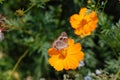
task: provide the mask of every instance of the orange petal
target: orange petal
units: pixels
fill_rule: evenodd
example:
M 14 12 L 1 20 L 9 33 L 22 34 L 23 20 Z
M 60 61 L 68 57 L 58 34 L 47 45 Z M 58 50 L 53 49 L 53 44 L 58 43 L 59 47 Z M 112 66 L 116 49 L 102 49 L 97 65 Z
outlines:
M 53 57 L 48 60 L 48 61 L 50 65 L 54 67 L 57 71 L 59 71 L 63 70 L 63 60 L 56 57 L 57 58 Z
M 77 59 L 79 61 L 83 60 L 84 58 L 84 53 L 82 51 L 76 52 L 78 51 L 74 52 L 72 52 L 74 53 L 68 56 L 69 57 L 73 57 Z
M 69 38 L 68 41 L 68 45 L 73 45 L 74 44 L 74 40 Z
M 79 53 L 75 55 L 71 55 L 71 57 L 75 57 L 78 61 L 80 61 L 84 59 L 84 53 L 82 51 L 80 52 Z
M 72 57 L 69 57 L 65 60 L 64 65 L 65 70 L 72 69 L 76 69 L 78 65 L 78 62 L 76 58 Z M 68 66 L 65 65 L 66 63 L 67 65 Z
M 63 65 L 65 70 L 69 70 L 69 61 L 70 60 L 66 59 L 65 58 L 64 63 Z
M 87 8 L 81 8 L 79 14 L 82 19 L 84 17 L 87 10 Z
M 49 56 L 56 55 L 60 54 L 59 53 L 59 51 L 53 48 L 49 48 L 48 52 Z
M 75 29 L 79 27 L 79 24 L 81 19 L 79 15 L 77 14 L 75 14 L 71 16 L 70 19 L 71 26 Z
M 82 34 L 82 30 L 80 28 L 75 30 L 74 29 L 74 33 L 77 35 L 81 35 Z
M 68 56 L 76 58 L 79 60 L 82 60 L 84 58 L 84 54 L 81 50 L 82 48 L 80 44 L 81 43 L 78 43 L 74 44 L 74 45 L 69 47 L 68 50 Z

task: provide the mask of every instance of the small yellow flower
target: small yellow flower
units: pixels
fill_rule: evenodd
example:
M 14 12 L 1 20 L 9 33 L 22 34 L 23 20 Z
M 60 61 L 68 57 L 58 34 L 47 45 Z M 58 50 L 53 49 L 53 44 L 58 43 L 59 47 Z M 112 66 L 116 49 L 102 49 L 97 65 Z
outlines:
M 16 14 L 20 16 L 23 16 L 24 14 L 24 10 L 22 9 L 18 9 L 17 11 L 16 9 Z
M 84 54 L 81 50 L 81 46 L 80 43 L 77 43 L 75 44 L 73 39 L 68 39 L 68 47 L 65 48 L 60 50 L 54 49 L 56 48 L 50 48 L 48 51 L 48 55 L 49 53 L 50 59 L 48 61 L 50 65 L 54 67 L 57 71 L 60 71 L 64 69 L 67 70 L 71 69 L 75 69 L 79 66 L 79 62 L 83 60 L 84 56 Z
M 13 78 L 15 80 L 20 80 L 20 76 L 19 73 L 15 71 L 16 72 L 12 72 L 12 70 L 9 70 L 5 73 L 7 74 Z
M 90 12 L 89 13 L 87 8 L 82 8 L 79 13 L 80 14 L 73 14 L 70 18 L 70 23 L 73 28 L 74 28 L 74 32 L 75 34 L 81 36 L 79 37 L 83 37 L 91 34 L 91 32 L 93 32 L 96 28 L 98 20 L 97 13 L 94 11 Z
M 87 3 L 90 4 L 91 4 L 91 0 L 88 0 Z
M 0 0 L 1 5 L 2 4 L 4 0 Z

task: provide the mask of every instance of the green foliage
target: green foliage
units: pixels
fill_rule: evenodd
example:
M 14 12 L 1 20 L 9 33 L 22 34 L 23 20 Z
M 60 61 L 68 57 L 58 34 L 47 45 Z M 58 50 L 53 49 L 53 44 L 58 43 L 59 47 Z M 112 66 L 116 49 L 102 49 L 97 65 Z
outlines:
M 96 69 L 101 69 L 106 72 L 109 73 L 104 75 L 106 75 L 106 79 L 103 79 L 104 74 L 102 74 L 99 78 L 95 76 L 90 76 L 96 79 L 94 80 L 108 80 L 110 75 L 108 75 L 112 73 L 114 80 L 120 79 L 120 25 L 120 18 L 118 15 L 116 19 L 116 13 L 112 14 L 106 14 L 109 12 L 108 8 L 109 4 L 115 4 L 117 3 L 117 6 L 113 12 L 117 10 L 120 15 L 120 8 L 118 2 L 111 3 L 111 1 L 107 0 L 103 1 L 99 0 L 87 0 L 89 1 L 81 0 L 0 0 L 0 14 L 4 15 L 6 17 L 5 19 L 6 27 L 9 29 L 3 33 L 5 37 L 4 40 L 0 42 L 0 80 L 24 80 L 27 76 L 32 76 L 33 80 L 37 80 L 41 79 L 52 80 L 52 79 L 59 80 L 67 78 L 71 79 L 79 80 L 83 80 L 85 76 L 86 76 L 91 72 L 95 72 Z M 74 38 L 76 42 L 80 42 L 82 46 L 82 49 L 85 54 L 85 60 L 84 58 L 85 66 L 79 68 L 74 71 L 71 70 L 67 72 L 67 71 L 56 72 L 49 64 L 48 61 L 49 56 L 48 55 L 48 50 L 51 46 L 52 43 L 62 31 L 66 31 L 68 34 L 68 36 Z M 91 35 L 81 39 L 77 36 L 74 34 L 73 30 L 70 25 L 69 20 L 70 16 L 75 13 L 78 13 L 81 7 L 87 7 L 92 10 L 96 10 L 98 14 L 99 21 L 98 22 L 97 28 Z M 17 10 L 23 10 L 23 15 L 19 16 L 20 12 L 17 12 Z M 16 74 L 20 76 L 18 77 L 12 76 Z M 16 63 L 18 63 L 17 67 L 15 67 Z M 14 74 L 12 75 L 8 72 L 10 72 Z M 69 77 L 66 77 L 66 75 L 69 75 Z M 20 62 L 17 61 L 20 60 Z

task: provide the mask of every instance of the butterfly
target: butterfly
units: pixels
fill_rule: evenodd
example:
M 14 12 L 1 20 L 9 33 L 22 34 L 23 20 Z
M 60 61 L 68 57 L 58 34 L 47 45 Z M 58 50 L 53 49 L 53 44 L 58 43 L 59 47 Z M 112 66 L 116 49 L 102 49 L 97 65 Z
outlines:
M 8 29 L 6 23 L 5 22 L 5 18 L 1 13 L 0 15 L 0 32 L 4 31 L 8 31 L 6 30 Z
M 68 45 L 68 37 L 66 32 L 62 32 L 60 36 L 53 42 L 52 47 L 58 50 L 60 50 L 66 48 Z
M 0 40 L 1 42 L 4 38 L 4 32 L 8 30 L 8 26 L 7 28 L 5 21 L 5 17 L 1 14 L 0 15 Z

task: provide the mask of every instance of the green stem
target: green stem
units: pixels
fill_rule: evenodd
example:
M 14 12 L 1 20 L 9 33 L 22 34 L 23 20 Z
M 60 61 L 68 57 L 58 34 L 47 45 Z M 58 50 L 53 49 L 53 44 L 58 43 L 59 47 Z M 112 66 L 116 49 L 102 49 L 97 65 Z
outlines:
M 102 11 L 103 12 L 108 1 L 109 0 L 106 0 L 104 5 Z
M 95 9 L 96 11 L 99 5 L 100 0 L 98 0 L 96 7 L 97 8 Z
M 22 59 L 27 55 L 28 51 L 29 50 L 26 50 L 23 55 L 19 58 L 12 71 L 12 72 L 7 79 L 8 80 L 10 80 L 11 77 L 13 73 L 14 73 Z
M 12 29 L 15 29 L 26 33 L 30 35 L 32 35 L 32 33 L 31 32 L 26 30 L 22 30 L 21 28 L 14 26 L 12 26 Z
M 26 13 L 27 12 L 35 6 L 35 4 L 31 6 L 26 10 L 23 12 Z

